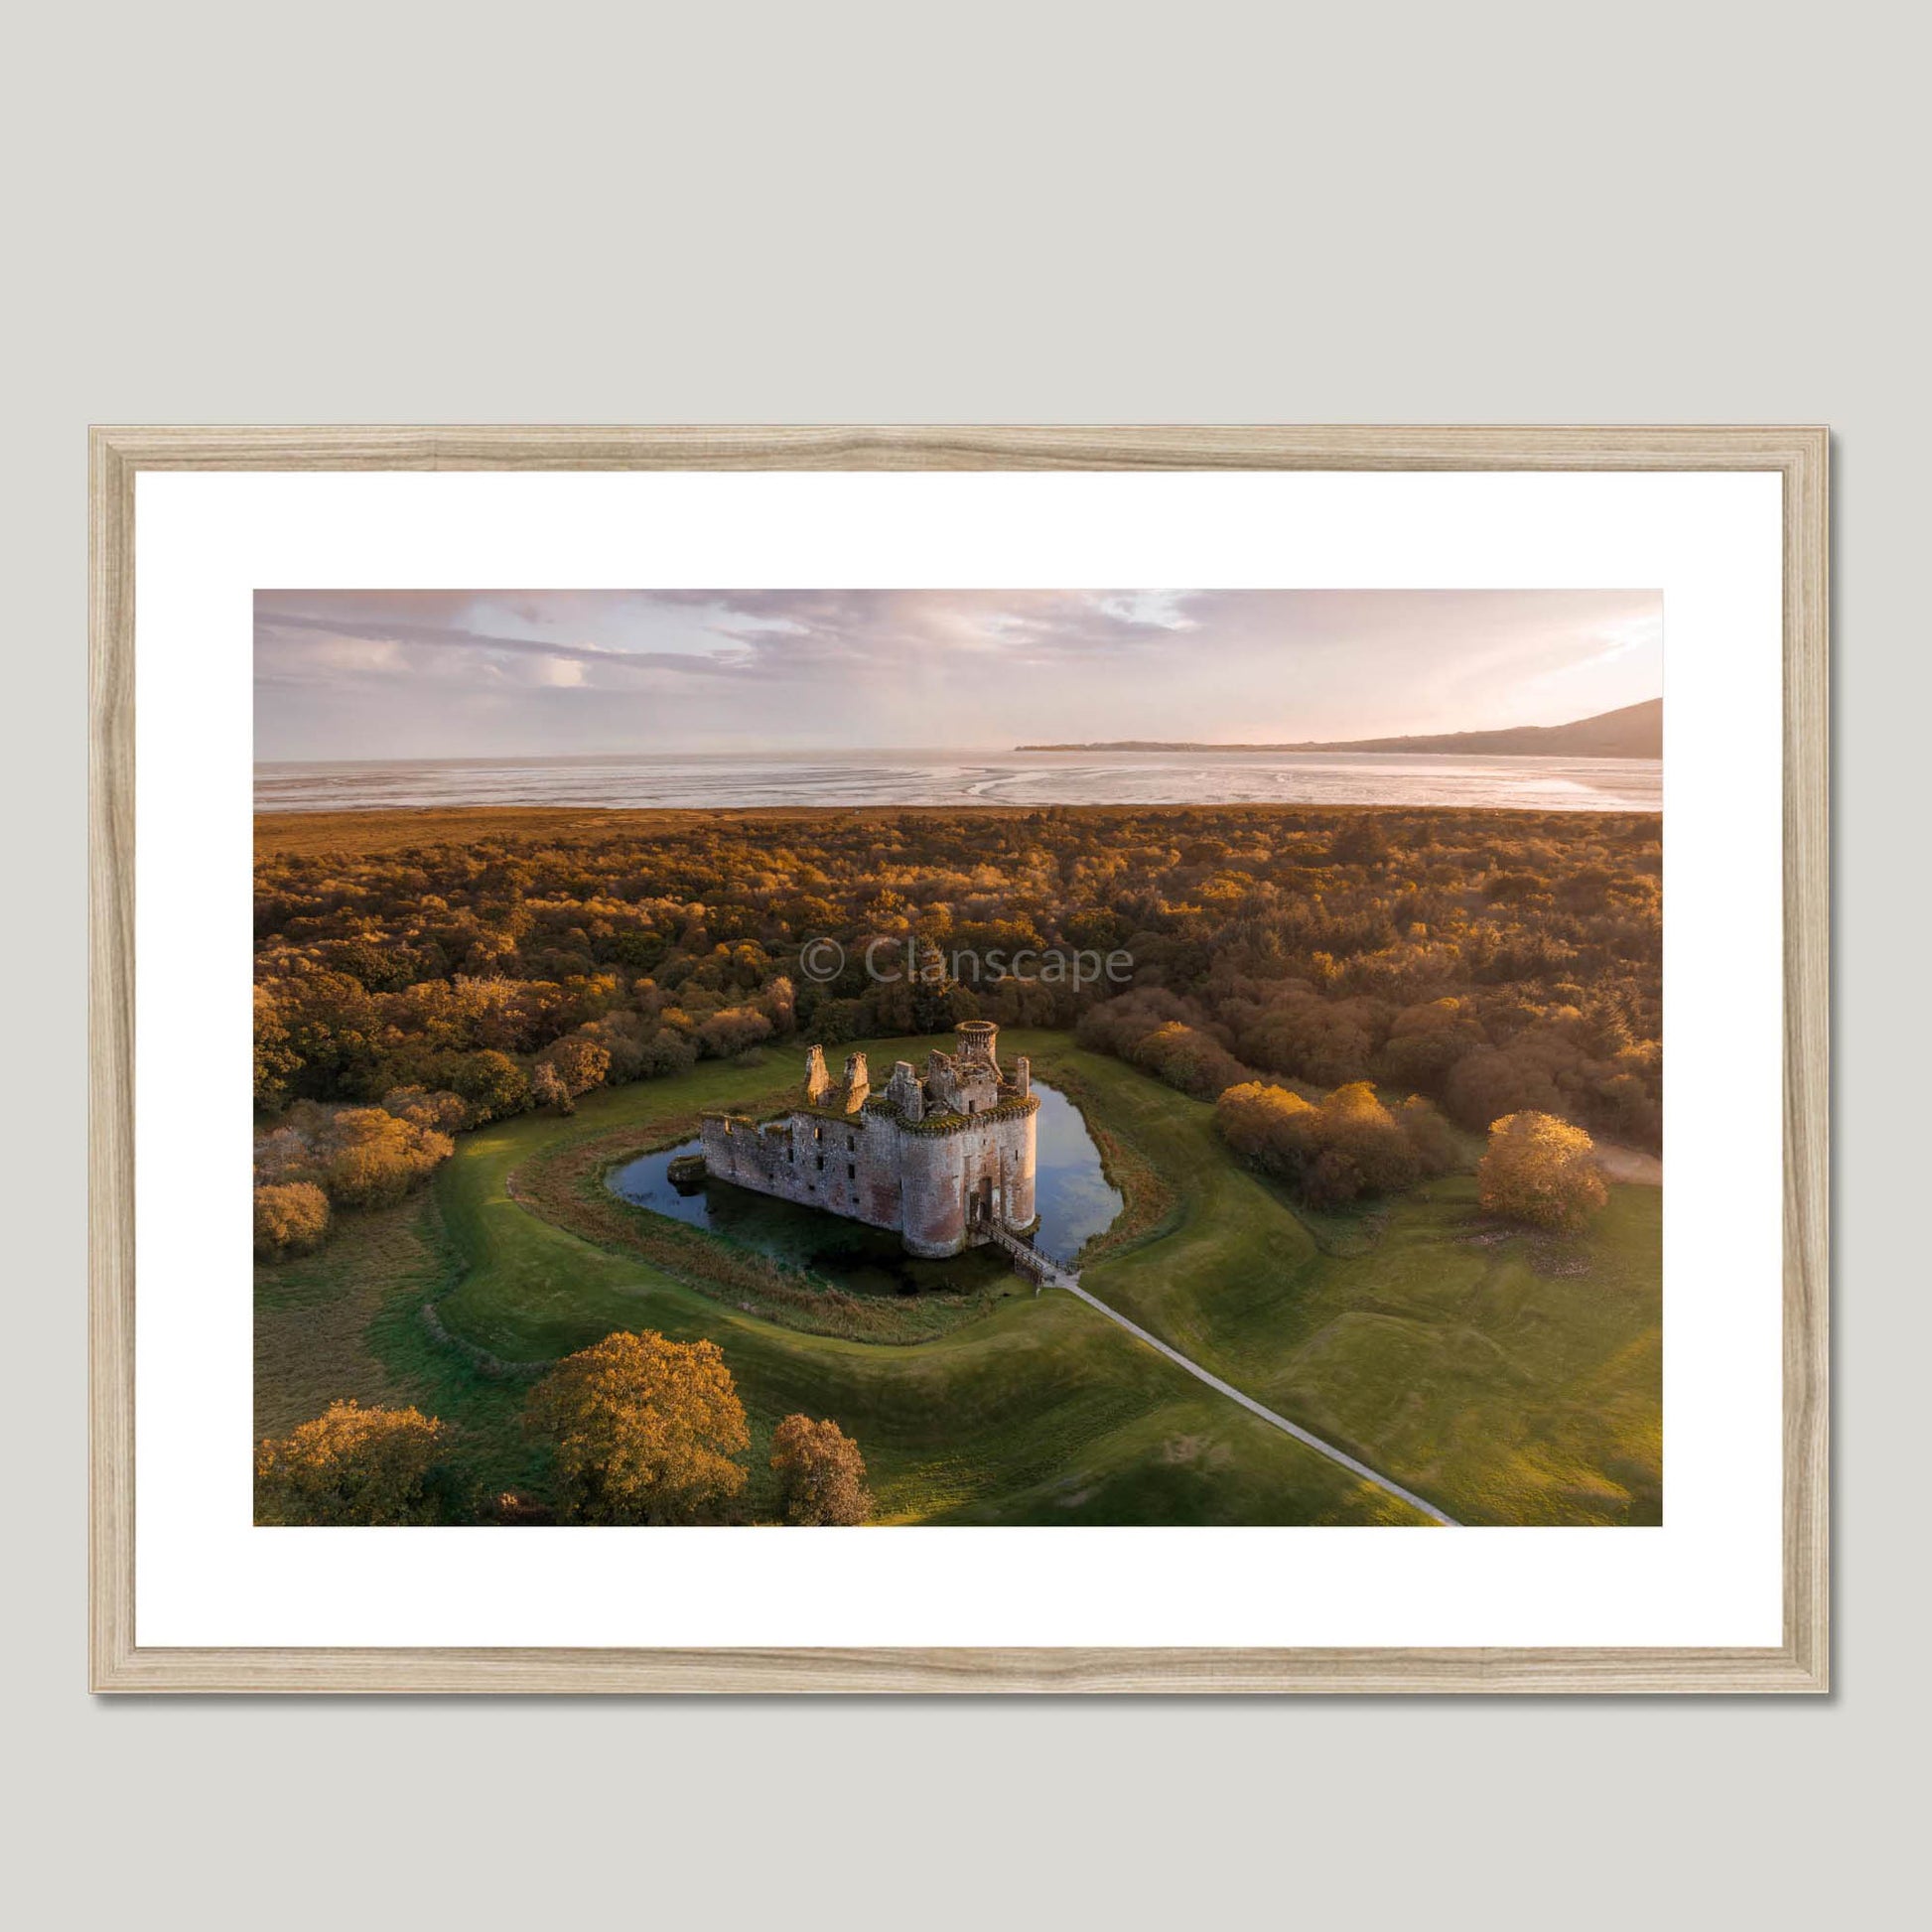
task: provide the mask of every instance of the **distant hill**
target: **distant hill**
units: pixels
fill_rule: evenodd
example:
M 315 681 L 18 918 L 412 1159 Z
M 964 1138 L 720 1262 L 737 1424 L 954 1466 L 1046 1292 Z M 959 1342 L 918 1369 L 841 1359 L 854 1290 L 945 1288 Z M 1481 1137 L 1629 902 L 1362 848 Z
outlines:
M 1663 700 L 1658 698 L 1567 724 L 1351 741 L 1261 744 L 1221 744 L 1173 741 L 1117 741 L 1097 743 L 1021 745 L 1019 751 L 1169 751 L 1203 752 L 1460 754 L 1487 756 L 1551 756 L 1596 758 L 1662 758 Z

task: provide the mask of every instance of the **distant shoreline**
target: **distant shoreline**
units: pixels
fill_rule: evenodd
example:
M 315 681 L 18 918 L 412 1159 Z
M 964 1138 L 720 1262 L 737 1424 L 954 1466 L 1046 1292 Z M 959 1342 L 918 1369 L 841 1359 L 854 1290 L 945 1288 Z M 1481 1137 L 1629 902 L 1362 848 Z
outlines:
M 1280 755 L 1340 754 L 1562 757 L 1579 759 L 1662 758 L 1663 700 L 1658 698 L 1587 718 L 1551 726 L 1528 726 L 1445 734 L 1396 736 L 1350 741 L 1237 744 L 1190 741 L 1115 741 L 1020 745 L 1016 752 L 1098 753 L 1155 753 Z
M 1277 755 L 1330 755 L 1363 754 L 1441 757 L 1451 741 L 1431 739 L 1321 743 L 1220 743 L 1173 741 L 1113 741 L 1086 743 L 1023 744 L 1011 748 L 1016 753 L 1156 753 Z M 1453 741 L 1456 753 L 1471 756 L 1543 758 L 1553 756 L 1546 752 L 1491 749 L 1486 742 L 1504 735 L 1473 733 Z M 1572 759 L 1609 761 L 1655 756 L 1651 754 L 1606 753 L 1592 754 L 1566 754 Z

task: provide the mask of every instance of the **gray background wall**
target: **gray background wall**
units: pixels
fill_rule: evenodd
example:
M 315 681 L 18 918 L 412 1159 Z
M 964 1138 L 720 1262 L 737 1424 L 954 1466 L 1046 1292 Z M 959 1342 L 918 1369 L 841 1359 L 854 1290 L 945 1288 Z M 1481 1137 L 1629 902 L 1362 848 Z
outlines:
M 1440 1918 L 1453 1900 L 1491 1922 L 1792 1921 L 1901 1878 L 1924 1527 L 1917 1475 L 1925 1270 L 1905 1227 L 1924 1115 L 1913 1100 L 1924 807 L 1902 789 L 1924 703 L 1924 16 L 1874 5 L 1006 6 L 177 5 L 40 7 L 11 21 L 5 164 L 12 351 L 4 459 L 12 932 L 7 1275 L 10 1692 L 25 1851 L 0 1870 L 46 1925 L 194 1908 L 205 1924 L 571 1922 L 594 1910 L 676 1925 L 779 1912 L 869 1924 Z M 1830 421 L 1838 441 L 1839 989 L 1838 1691 L 1830 1702 L 776 1705 L 89 1703 L 82 1680 L 83 429 L 87 421 Z

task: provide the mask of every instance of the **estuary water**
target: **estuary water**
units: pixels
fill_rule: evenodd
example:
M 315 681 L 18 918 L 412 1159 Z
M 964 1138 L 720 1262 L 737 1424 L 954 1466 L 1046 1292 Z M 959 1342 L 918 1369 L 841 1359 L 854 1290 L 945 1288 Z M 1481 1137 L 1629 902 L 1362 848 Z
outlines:
M 549 759 L 259 763 L 254 770 L 256 811 L 366 811 L 488 806 L 723 809 L 760 807 L 1263 803 L 1320 805 L 1373 804 L 1565 810 L 1661 810 L 1662 760 L 1369 753 L 984 752 L 896 750 L 797 754 L 625 755 Z
M 612 1172 L 606 1183 L 626 1201 L 752 1247 L 794 1266 L 802 1266 L 857 1293 L 894 1292 L 922 1285 L 922 1277 L 948 1264 L 910 1262 L 895 1234 L 709 1178 L 689 1193 L 672 1185 L 667 1171 L 674 1159 L 702 1151 L 696 1139 L 643 1156 Z M 1087 1240 L 1113 1223 L 1123 1199 L 1106 1177 L 1098 1151 L 1077 1108 L 1055 1089 L 1035 1077 L 1031 1088 L 1037 1095 L 1035 1204 L 1039 1219 L 1034 1245 L 1055 1260 L 1070 1262 Z

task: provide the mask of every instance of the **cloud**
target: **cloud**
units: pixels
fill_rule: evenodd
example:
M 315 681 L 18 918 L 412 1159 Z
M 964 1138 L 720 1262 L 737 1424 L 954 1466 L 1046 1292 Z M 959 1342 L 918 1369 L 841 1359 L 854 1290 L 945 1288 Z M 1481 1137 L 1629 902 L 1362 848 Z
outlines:
M 1563 721 L 1655 695 L 1661 687 L 1661 599 L 1647 591 L 1573 591 L 671 589 L 667 590 L 260 591 L 256 606 L 257 751 L 262 758 L 450 757 L 620 751 L 703 752 L 854 747 L 990 748 L 1025 741 L 1162 737 L 1225 741 L 1335 739 Z
M 369 618 L 351 621 L 341 618 L 258 611 L 256 621 L 256 650 L 287 640 L 290 634 L 316 633 L 324 640 L 322 656 L 345 665 L 358 653 L 373 662 L 394 665 L 394 653 L 402 649 L 465 650 L 534 656 L 553 661 L 572 661 L 617 669 L 665 670 L 694 675 L 731 675 L 739 666 L 732 661 L 671 652 L 639 651 L 536 637 L 488 634 L 458 626 Z

